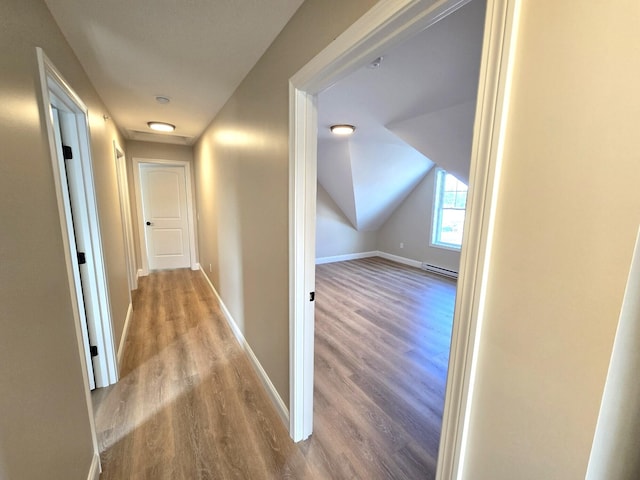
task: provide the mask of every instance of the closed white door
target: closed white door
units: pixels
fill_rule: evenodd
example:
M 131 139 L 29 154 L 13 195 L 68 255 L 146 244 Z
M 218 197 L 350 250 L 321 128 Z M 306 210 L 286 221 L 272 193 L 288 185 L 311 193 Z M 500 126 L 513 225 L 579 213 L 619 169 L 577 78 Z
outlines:
M 187 209 L 186 182 L 185 170 L 184 166 L 163 166 L 147 164 L 142 164 L 140 168 L 142 193 L 143 213 L 144 217 L 142 226 L 145 230 L 146 245 L 149 270 L 184 268 L 191 266 L 190 260 L 189 223 Z

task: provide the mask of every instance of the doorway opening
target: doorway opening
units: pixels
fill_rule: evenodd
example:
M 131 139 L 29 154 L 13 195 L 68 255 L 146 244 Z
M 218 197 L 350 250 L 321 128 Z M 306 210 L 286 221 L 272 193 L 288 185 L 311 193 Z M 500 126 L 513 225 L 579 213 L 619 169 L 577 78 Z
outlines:
M 44 111 L 48 113 L 45 120 L 50 146 L 54 179 L 66 258 L 68 277 L 80 350 L 82 354 L 86 382 L 89 388 L 105 387 L 118 381 L 117 363 L 114 346 L 109 299 L 93 179 L 88 128 L 87 108 L 48 59 L 42 50 L 38 48 L 37 53 L 39 63 Z
M 152 270 L 184 268 L 200 269 L 196 259 L 196 248 L 192 183 L 190 162 L 180 161 L 133 158 L 134 180 L 137 212 L 139 223 L 139 243 L 142 267 L 139 275 L 145 276 Z
M 384 51 L 423 30 L 467 3 L 463 0 L 443 0 L 435 3 L 417 0 L 399 5 L 395 2 L 380 2 L 290 79 L 290 383 L 290 433 L 295 442 L 308 437 L 313 430 L 313 367 L 314 307 L 310 293 L 315 291 L 315 206 L 317 174 L 317 94 L 359 68 L 369 63 Z M 518 2 L 514 0 L 488 0 L 487 5 L 473 136 L 469 182 L 470 186 L 465 223 L 465 239 L 462 249 L 446 391 L 442 433 L 439 450 L 437 478 L 459 478 L 463 461 L 469 411 L 473 394 L 473 375 L 476 358 L 476 343 L 482 323 L 482 306 L 487 268 L 492 246 L 491 235 L 497 201 L 497 190 L 504 137 L 502 127 L 506 114 Z
M 369 63 L 317 94 L 318 123 L 316 244 L 316 271 L 315 364 L 314 379 L 316 400 L 315 417 L 318 426 L 332 422 L 331 398 L 349 398 L 362 407 L 343 409 L 343 419 L 368 432 L 371 444 L 384 444 L 385 436 L 376 432 L 382 418 L 394 434 L 394 451 L 380 450 L 377 461 L 394 475 L 434 477 L 442 420 L 456 286 L 451 279 L 433 275 L 433 271 L 458 277 L 461 242 L 442 245 L 433 241 L 433 218 L 437 219 L 442 199 L 436 193 L 440 171 L 454 172 L 464 185 L 464 192 L 445 196 L 455 211 L 461 240 L 470 164 L 486 0 L 473 0 L 389 50 L 382 51 Z M 357 128 L 350 136 L 333 135 L 331 125 L 351 124 Z M 360 476 L 372 476 L 381 466 L 358 464 Z M 334 434 L 350 445 L 348 430 Z

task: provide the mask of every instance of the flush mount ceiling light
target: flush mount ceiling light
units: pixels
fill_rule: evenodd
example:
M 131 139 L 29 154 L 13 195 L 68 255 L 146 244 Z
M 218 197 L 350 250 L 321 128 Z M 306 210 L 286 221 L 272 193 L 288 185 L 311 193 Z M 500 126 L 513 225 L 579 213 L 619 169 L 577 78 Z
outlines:
M 346 124 L 342 124 L 338 125 L 332 125 L 330 128 L 331 132 L 336 135 L 349 135 L 353 134 L 355 130 L 355 126 Z
M 163 122 L 152 121 L 147 123 L 148 127 L 153 130 L 164 132 L 171 132 L 175 130 L 175 125 Z
M 167 104 L 170 102 L 170 98 L 166 96 L 160 95 L 159 95 L 155 97 L 155 99 L 156 101 L 161 104 Z

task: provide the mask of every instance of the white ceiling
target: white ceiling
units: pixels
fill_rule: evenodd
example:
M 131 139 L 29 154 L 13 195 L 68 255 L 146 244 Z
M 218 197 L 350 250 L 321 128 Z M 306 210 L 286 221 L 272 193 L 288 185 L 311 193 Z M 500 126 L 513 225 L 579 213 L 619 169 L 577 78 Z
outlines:
M 358 230 L 374 230 L 383 224 L 435 163 L 467 182 L 484 25 L 485 0 L 473 0 L 457 11 L 405 42 L 386 52 L 378 52 L 372 57 L 383 56 L 383 61 L 378 68 L 363 67 L 318 95 L 318 177 L 320 182 Z M 354 124 L 357 131 L 347 140 L 333 136 L 329 130 L 331 124 Z M 388 198 L 383 202 L 379 201 L 381 196 Z
M 114 119 L 128 138 L 190 144 L 200 135 L 304 0 L 279 0 L 275 1 L 253 0 L 44 0 Z M 177 128 L 172 135 L 151 134 L 146 124 L 152 120 L 174 123 Z M 154 101 L 157 95 L 167 96 L 172 100 L 167 106 Z

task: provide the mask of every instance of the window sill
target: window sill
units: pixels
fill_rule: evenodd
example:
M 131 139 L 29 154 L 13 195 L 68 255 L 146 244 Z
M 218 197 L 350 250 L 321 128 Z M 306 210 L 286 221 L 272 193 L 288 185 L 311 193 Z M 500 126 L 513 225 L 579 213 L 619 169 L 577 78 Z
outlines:
M 461 247 L 459 247 L 452 245 L 441 244 L 431 243 L 430 241 L 429 246 L 431 247 L 452 251 L 460 253 L 461 249 Z

